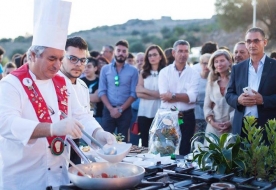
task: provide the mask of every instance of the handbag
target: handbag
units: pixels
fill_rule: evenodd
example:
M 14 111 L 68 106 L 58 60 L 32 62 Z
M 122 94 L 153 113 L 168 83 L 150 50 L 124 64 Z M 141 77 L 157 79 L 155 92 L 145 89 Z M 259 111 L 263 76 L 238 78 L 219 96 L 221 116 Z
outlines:
M 131 133 L 135 134 L 136 135 L 140 134 L 139 133 L 139 128 L 138 123 L 139 122 L 135 121 L 132 126 L 131 129 Z

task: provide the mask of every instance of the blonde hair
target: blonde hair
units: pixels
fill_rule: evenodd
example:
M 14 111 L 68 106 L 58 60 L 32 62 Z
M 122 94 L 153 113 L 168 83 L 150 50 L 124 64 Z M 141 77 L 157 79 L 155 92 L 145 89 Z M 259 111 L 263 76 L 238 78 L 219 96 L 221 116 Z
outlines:
M 230 66 L 228 76 L 230 75 L 230 70 L 232 66 L 233 60 L 232 56 L 230 52 L 224 49 L 220 49 L 216 51 L 211 55 L 211 56 L 209 60 L 208 67 L 210 71 L 209 76 L 209 78 L 208 76 L 210 82 L 214 82 L 214 81 L 218 80 L 218 79 L 220 76 L 220 74 L 215 72 L 214 62 L 215 58 L 216 58 L 222 55 L 231 63 Z

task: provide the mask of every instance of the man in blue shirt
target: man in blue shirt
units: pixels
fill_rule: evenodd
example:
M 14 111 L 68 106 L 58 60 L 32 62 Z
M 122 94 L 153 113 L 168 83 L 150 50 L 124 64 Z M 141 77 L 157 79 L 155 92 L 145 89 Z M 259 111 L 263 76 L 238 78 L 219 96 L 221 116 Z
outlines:
M 136 99 L 136 94 L 135 90 L 138 82 L 138 72 L 136 68 L 126 63 L 125 62 L 128 56 L 128 48 L 129 46 L 127 40 L 121 40 L 116 43 L 115 48 L 114 55 L 115 59 L 112 60 L 111 64 L 105 66 L 101 69 L 99 87 L 98 95 L 101 99 L 104 104 L 103 114 L 102 121 L 102 126 L 104 130 L 109 132 L 114 133 L 117 126 L 117 132 L 125 136 L 124 142 L 128 139 L 128 132 L 132 116 L 131 110 L 131 106 L 132 102 Z

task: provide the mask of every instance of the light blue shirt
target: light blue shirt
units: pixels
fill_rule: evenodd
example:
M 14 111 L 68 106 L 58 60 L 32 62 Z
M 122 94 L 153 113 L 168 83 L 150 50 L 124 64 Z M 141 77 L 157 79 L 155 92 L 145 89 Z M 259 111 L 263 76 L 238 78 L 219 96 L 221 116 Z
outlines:
M 255 70 L 252 64 L 251 59 L 249 60 L 248 83 L 248 87 L 256 91 L 258 91 L 261 78 L 265 61 L 265 59 L 266 55 L 264 53 L 264 55 L 260 61 L 258 65 L 257 72 Z M 256 116 L 254 117 L 258 118 L 258 112 L 257 105 L 253 105 L 255 106 L 247 107 L 245 108 L 245 112 L 244 116 Z
M 0 74 L 4 73 L 3 72 L 3 68 L 1 62 L 0 64 Z
M 99 85 L 98 94 L 99 97 L 106 95 L 109 101 L 112 106 L 120 106 L 124 104 L 129 97 L 137 98 L 136 93 L 136 88 L 138 81 L 138 72 L 136 68 L 128 64 L 126 62 L 118 74 L 117 72 L 115 63 L 114 59 L 110 64 L 106 65 L 101 69 Z M 119 77 L 119 86 L 115 86 L 115 76 L 118 75 Z

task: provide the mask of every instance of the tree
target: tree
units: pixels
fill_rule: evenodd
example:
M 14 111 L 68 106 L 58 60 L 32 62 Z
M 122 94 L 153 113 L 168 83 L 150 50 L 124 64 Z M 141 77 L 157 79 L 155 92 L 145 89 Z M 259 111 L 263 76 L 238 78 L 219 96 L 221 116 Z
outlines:
M 216 10 L 218 18 L 220 24 L 225 30 L 230 31 L 239 27 L 246 27 L 252 22 L 253 18 L 253 8 L 251 0 L 216 0 L 215 7 L 216 5 Z M 257 20 L 263 22 L 267 27 L 269 32 L 268 37 L 272 40 L 276 40 L 276 5 L 275 0 L 257 0 L 256 17 Z

